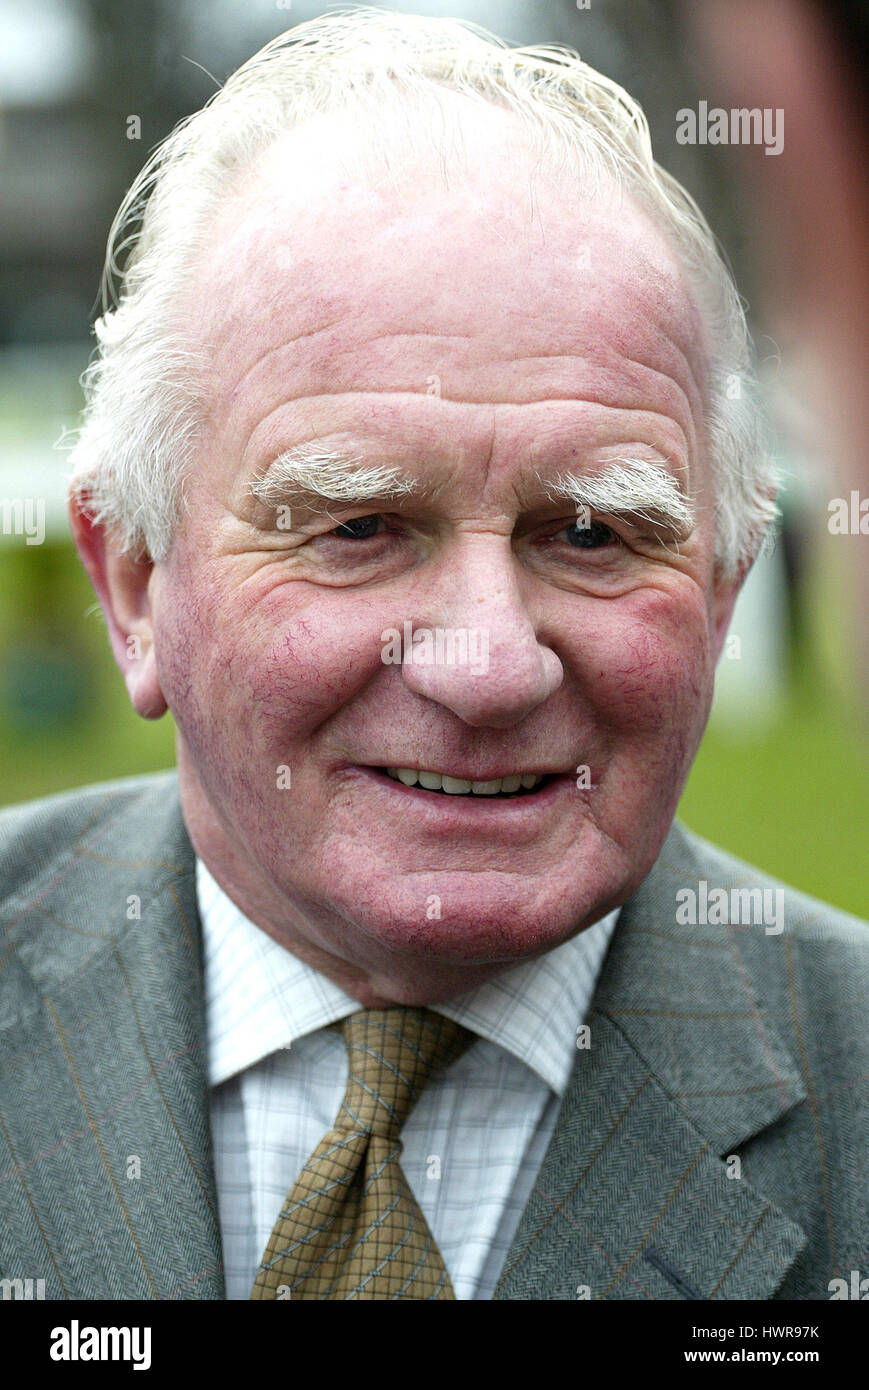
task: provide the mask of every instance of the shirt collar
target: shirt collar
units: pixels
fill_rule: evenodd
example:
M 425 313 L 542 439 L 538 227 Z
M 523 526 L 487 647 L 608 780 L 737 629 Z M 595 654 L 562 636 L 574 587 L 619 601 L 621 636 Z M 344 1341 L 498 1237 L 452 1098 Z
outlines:
M 250 921 L 223 891 L 201 859 L 195 861 L 199 912 L 203 928 L 206 1018 L 209 1084 L 216 1086 L 300 1038 L 360 1010 L 360 1003 L 319 971 L 299 959 Z M 538 958 L 517 965 L 492 980 L 436 1006 L 436 1010 L 510 1052 L 535 1071 L 561 1097 L 572 1069 L 577 1043 L 577 1030 L 586 1015 L 620 911 L 616 909 L 591 927 Z

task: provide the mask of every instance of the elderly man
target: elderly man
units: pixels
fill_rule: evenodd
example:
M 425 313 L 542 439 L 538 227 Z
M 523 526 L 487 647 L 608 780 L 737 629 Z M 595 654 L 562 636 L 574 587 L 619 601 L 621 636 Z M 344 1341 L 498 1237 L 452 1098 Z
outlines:
M 96 787 L 4 813 L 0 1274 L 44 1279 L 48 1297 L 195 1299 L 829 1299 L 837 1279 L 866 1275 L 866 927 L 770 882 L 672 823 L 705 724 L 732 605 L 774 512 L 774 481 L 758 440 L 743 312 L 706 224 L 688 196 L 653 162 L 643 115 L 624 92 L 565 51 L 512 50 L 459 22 L 358 10 L 302 24 L 251 59 L 150 161 L 115 220 L 108 256 L 133 239 L 117 304 L 101 320 L 73 486 L 72 525 L 136 711 L 178 722 L 178 772 Z

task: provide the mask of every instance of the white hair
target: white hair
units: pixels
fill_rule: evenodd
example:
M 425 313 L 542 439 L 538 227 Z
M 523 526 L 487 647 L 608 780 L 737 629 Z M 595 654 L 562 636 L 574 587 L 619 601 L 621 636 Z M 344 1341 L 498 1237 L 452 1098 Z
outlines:
M 666 235 L 691 285 L 707 336 L 706 446 L 715 477 L 715 555 L 718 575 L 735 578 L 749 567 L 777 510 L 773 499 L 777 477 L 768 453 L 743 305 L 707 223 L 690 195 L 654 161 L 645 115 L 624 89 L 561 46 L 513 48 L 469 21 L 392 13 L 366 6 L 332 12 L 298 26 L 272 41 L 234 73 L 202 110 L 182 121 L 150 158 L 126 195 L 110 229 L 102 287 L 102 317 L 94 324 L 98 350 L 82 379 L 87 405 L 72 455 L 72 490 L 92 517 L 115 533 L 122 550 L 164 559 L 185 506 L 184 480 L 195 463 L 200 423 L 207 405 L 208 367 L 186 340 L 177 304 L 216 213 L 236 180 L 257 156 L 289 129 L 316 115 L 351 109 L 361 130 L 381 131 L 398 110 L 407 118 L 410 102 L 441 97 L 445 88 L 519 116 L 542 157 L 585 178 L 608 177 L 632 194 Z

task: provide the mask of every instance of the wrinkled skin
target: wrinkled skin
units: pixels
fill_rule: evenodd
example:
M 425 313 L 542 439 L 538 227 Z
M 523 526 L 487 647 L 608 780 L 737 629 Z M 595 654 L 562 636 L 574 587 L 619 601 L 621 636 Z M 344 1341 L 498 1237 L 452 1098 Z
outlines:
M 135 709 L 151 718 L 170 708 L 177 722 L 183 810 L 195 847 L 228 893 L 257 924 L 367 1005 L 437 1002 L 559 944 L 625 900 L 645 877 L 661 848 L 709 713 L 716 663 L 738 586 L 714 583 L 711 480 L 702 432 L 703 332 L 672 250 L 627 197 L 593 198 L 538 169 L 530 202 L 529 167 L 512 132 L 510 161 L 503 159 L 505 112 L 467 125 L 468 169 L 445 189 L 432 161 L 409 164 L 402 188 L 347 173 L 354 132 L 331 116 L 282 138 L 235 189 L 215 223 L 183 306 L 192 345 L 209 353 L 211 404 L 184 517 L 167 558 L 153 566 L 119 556 L 110 537 L 75 510 L 74 534 L 101 598 Z M 616 518 L 594 547 L 576 547 L 571 504 L 547 500 L 543 483 L 563 471 L 592 472 L 623 454 L 666 461 L 696 510 L 693 534 L 676 547 L 633 518 Z M 289 532 L 246 489 L 283 448 L 310 441 L 437 485 L 425 499 L 293 506 Z M 382 663 L 382 632 L 409 619 L 417 626 L 488 630 L 489 673 L 476 676 L 468 667 Z M 462 798 L 400 786 L 376 772 L 389 764 L 485 778 L 517 770 L 558 774 L 539 795 L 511 800 Z M 384 518 L 365 540 L 335 534 L 339 523 L 377 513 Z M 142 658 L 131 663 L 124 639 L 139 635 Z M 577 787 L 577 767 L 588 767 L 590 787 Z M 290 768 L 291 787 L 279 787 L 278 767 Z

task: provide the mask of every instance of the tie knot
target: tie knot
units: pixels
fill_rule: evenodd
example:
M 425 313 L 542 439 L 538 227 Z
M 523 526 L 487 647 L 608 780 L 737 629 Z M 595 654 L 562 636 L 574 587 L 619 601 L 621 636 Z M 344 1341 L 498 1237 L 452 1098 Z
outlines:
M 396 1139 L 425 1085 L 432 1075 L 458 1058 L 473 1040 L 473 1035 L 461 1025 L 427 1009 L 408 1007 L 363 1010 L 346 1018 L 340 1025 L 348 1052 L 348 1083 L 342 1108 L 341 1123 L 348 1119 L 353 1128 Z

